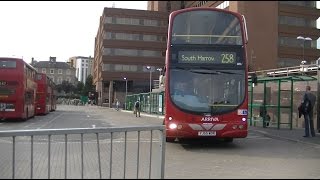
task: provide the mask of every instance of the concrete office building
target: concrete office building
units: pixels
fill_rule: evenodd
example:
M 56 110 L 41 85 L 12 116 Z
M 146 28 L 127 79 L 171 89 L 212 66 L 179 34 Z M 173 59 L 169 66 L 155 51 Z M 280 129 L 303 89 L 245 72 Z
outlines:
M 316 8 L 316 1 L 148 1 L 148 10 L 163 12 L 169 12 L 180 9 L 192 7 L 215 7 L 241 13 L 245 16 L 247 22 L 249 42 L 247 52 L 250 70 L 260 70 L 300 65 L 303 58 L 309 63 L 314 63 L 320 56 L 320 51 L 317 47 L 317 41 L 320 36 L 320 30 L 317 29 L 316 22 L 320 15 L 320 10 Z M 297 39 L 300 35 L 304 38 L 310 37 L 313 40 Z
M 168 13 L 164 12 L 111 8 L 104 8 L 103 14 L 100 18 L 100 25 L 95 40 L 95 46 L 93 68 L 93 82 L 96 86 L 96 90 L 98 93 L 98 104 L 107 103 L 110 107 L 116 98 L 123 104 L 125 98 L 126 86 L 127 85 L 127 94 L 136 93 L 149 92 L 150 80 L 151 73 L 151 81 L 159 79 L 159 73 L 156 69 L 163 68 L 165 60 L 166 42 L 168 19 Z M 151 69 L 147 69 L 149 65 Z M 152 83 L 152 89 L 154 84 Z
M 86 83 L 86 79 L 89 75 L 93 75 L 93 58 L 90 57 L 77 56 L 69 58 L 69 62 L 70 66 L 74 67 L 76 69 L 76 73 L 75 74 L 77 78 L 77 80 L 84 83 L 84 84 Z

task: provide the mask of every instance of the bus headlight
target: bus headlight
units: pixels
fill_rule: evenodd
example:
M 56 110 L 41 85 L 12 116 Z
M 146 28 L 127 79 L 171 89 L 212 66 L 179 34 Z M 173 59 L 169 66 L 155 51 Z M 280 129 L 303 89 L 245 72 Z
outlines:
M 169 125 L 169 128 L 172 129 L 176 129 L 177 127 L 177 125 L 173 123 Z
M 239 129 L 243 129 L 244 126 L 243 125 L 239 125 L 238 127 Z
M 171 121 L 173 118 L 170 116 L 168 119 Z
M 237 127 L 237 125 L 233 125 L 232 128 L 232 129 L 236 129 Z
M 246 118 L 242 118 L 242 121 L 245 122 L 246 120 Z

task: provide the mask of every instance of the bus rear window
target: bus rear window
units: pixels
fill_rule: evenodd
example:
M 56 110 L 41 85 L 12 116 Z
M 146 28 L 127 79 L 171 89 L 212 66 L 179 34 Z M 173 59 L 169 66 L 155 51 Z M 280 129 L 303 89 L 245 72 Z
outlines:
M 14 61 L 0 61 L 0 69 L 12 68 L 16 68 L 16 62 Z

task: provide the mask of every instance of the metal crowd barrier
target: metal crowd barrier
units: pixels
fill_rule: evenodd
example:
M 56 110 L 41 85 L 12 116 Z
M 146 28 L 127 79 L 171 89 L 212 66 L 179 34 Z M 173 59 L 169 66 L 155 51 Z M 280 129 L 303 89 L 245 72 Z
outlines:
M 17 174 L 23 178 L 64 178 L 84 178 L 85 172 L 87 178 L 145 178 L 164 178 L 165 152 L 165 130 L 164 126 L 143 126 L 139 127 L 131 126 L 129 127 L 91 128 L 57 129 L 19 130 L 5 131 L 0 131 L 0 178 L 20 178 Z M 80 135 L 80 139 L 74 138 Z M 65 177 L 57 177 L 62 175 L 63 173 Z M 37 177 L 35 172 L 39 172 Z M 92 177 L 95 173 L 97 177 Z

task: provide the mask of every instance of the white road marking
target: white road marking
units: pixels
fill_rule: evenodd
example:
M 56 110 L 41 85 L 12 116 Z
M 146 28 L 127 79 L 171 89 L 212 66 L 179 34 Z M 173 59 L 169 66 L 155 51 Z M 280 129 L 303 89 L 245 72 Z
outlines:
M 65 113 L 61 113 L 61 114 L 57 116 L 45 124 L 38 128 L 36 129 L 41 129 L 45 126 L 46 126 L 58 118 L 64 114 Z

